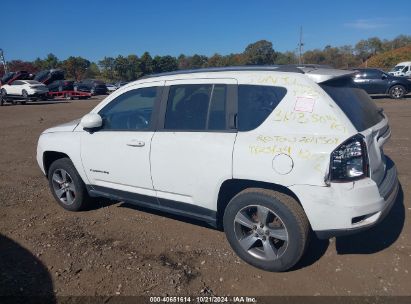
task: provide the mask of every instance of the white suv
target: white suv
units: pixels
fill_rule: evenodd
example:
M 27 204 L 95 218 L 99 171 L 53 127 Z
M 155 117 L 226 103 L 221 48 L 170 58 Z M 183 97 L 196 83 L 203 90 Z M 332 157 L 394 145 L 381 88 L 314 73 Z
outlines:
M 51 190 L 58 203 L 67 210 L 78 211 L 90 203 L 90 197 L 105 197 L 129 202 L 205 221 L 224 230 L 233 249 L 243 260 L 257 267 L 272 271 L 285 271 L 297 263 L 305 251 L 310 230 L 324 238 L 361 230 L 375 224 L 388 212 L 396 197 L 399 187 L 395 166 L 383 153 L 382 146 L 391 135 L 387 118 L 362 89 L 356 88 L 352 81 L 353 72 L 329 69 L 280 66 L 276 67 L 247 67 L 210 69 L 161 74 L 138 80 L 115 91 L 79 121 L 74 121 L 44 131 L 38 140 L 37 162 L 48 179 Z

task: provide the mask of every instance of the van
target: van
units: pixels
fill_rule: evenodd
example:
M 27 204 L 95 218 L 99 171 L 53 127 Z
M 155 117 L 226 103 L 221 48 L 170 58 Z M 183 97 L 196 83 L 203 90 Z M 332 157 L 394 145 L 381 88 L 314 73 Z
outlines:
M 408 62 L 402 62 L 396 65 L 389 73 L 390 74 L 394 76 L 398 76 L 411 77 L 411 61 L 406 61 Z

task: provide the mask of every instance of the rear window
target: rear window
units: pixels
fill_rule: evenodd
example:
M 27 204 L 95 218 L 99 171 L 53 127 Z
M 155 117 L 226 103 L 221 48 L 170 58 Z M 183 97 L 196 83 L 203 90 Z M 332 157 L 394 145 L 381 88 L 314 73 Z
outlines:
M 254 129 L 261 125 L 285 96 L 287 91 L 284 87 L 269 86 L 249 85 L 238 85 L 238 131 L 249 131 Z
M 380 122 L 383 118 L 383 116 L 381 112 L 374 102 L 364 90 L 357 87 L 350 77 L 349 79 L 344 79 L 327 82 L 320 85 L 325 91 L 336 103 L 342 110 L 350 120 L 356 129 L 360 132 L 373 126 Z

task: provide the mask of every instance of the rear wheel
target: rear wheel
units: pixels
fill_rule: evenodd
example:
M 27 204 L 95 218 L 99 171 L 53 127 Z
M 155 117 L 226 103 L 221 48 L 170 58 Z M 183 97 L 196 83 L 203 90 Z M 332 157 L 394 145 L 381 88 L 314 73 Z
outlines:
M 282 193 L 264 189 L 252 188 L 241 192 L 233 198 L 227 206 L 224 215 L 224 229 L 228 240 L 231 246 L 238 256 L 248 263 L 258 268 L 270 271 L 284 271 L 289 269 L 297 263 L 302 256 L 308 243 L 309 223 L 301 206 L 291 197 Z
M 22 96 L 25 101 L 28 101 L 29 98 L 28 93 L 26 90 L 22 90 Z
M 52 163 L 48 172 L 49 186 L 54 197 L 59 205 L 65 209 L 71 211 L 78 211 L 86 208 L 91 200 L 89 196 L 85 185 L 70 159 L 66 158 L 61 158 Z
M 389 93 L 390 97 L 394 99 L 398 99 L 402 98 L 406 94 L 406 90 L 404 86 L 400 85 L 394 85 L 394 86 L 390 88 Z

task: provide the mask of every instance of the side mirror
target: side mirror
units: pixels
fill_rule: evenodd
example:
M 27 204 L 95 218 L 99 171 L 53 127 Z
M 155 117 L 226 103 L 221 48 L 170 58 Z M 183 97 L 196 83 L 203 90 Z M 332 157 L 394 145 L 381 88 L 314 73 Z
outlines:
M 382 79 L 386 79 L 388 76 L 386 74 L 382 74 L 381 80 Z
M 102 127 L 102 119 L 100 115 L 96 113 L 90 113 L 83 116 L 83 117 L 80 122 L 80 123 L 84 130 L 88 131 L 92 131 Z

